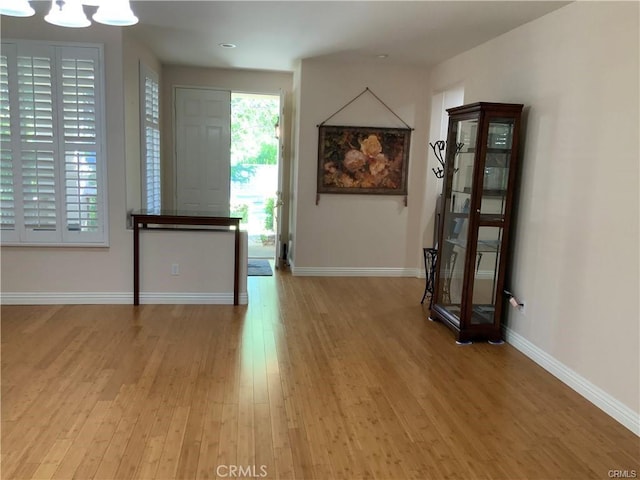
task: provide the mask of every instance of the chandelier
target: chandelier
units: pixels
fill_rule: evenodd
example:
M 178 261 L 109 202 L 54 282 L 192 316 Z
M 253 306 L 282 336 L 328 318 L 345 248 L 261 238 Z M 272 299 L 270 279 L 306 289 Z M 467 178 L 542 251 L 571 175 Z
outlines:
M 132 11 L 128 0 L 52 0 L 50 11 L 44 18 L 47 22 L 58 26 L 76 28 L 88 27 L 91 23 L 84 11 L 84 6 L 98 7 L 92 17 L 94 21 L 107 25 L 120 26 L 129 26 L 137 23 L 138 19 Z M 0 14 L 17 17 L 28 17 L 34 15 L 35 11 L 31 6 L 28 0 L 0 0 Z

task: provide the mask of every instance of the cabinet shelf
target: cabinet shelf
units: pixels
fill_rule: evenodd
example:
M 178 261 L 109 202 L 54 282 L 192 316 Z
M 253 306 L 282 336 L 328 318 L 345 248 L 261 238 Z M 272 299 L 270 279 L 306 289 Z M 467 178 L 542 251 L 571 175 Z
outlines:
M 487 147 L 486 149 L 486 153 L 490 153 L 505 154 L 511 153 L 511 148 L 491 147 Z M 464 149 L 459 151 L 458 154 L 471 154 L 475 155 L 476 151 L 476 147 L 469 147 L 471 148 Z
M 482 240 L 478 239 L 477 244 L 476 253 L 480 253 L 497 252 L 500 246 L 500 242 L 493 240 Z M 459 249 L 467 249 L 468 243 L 465 241 L 450 238 L 445 241 L 449 244 Z
M 486 197 L 501 197 L 506 196 L 507 190 L 501 189 L 484 189 L 482 195 Z M 472 187 L 466 187 L 461 190 L 451 189 L 452 193 L 463 194 L 468 195 L 472 193 Z

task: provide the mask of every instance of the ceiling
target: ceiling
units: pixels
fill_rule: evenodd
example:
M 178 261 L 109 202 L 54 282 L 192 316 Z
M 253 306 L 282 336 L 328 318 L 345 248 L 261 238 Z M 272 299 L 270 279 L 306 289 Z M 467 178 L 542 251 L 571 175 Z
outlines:
M 431 66 L 544 15 L 569 3 L 565 1 L 481 1 L 427 1 L 423 0 L 403 1 L 235 1 L 131 0 L 132 9 L 139 18 L 139 24 L 125 29 L 151 49 L 163 63 L 207 67 L 292 71 L 300 59 L 317 58 L 347 62 L 382 62 L 395 65 Z M 38 15 L 45 15 L 50 7 L 50 2 L 31 1 Z M 227 49 L 220 47 L 221 42 L 235 44 L 237 48 Z M 85 11 L 90 16 L 96 8 L 86 6 Z
M 132 33 L 150 47 L 164 63 L 217 67 L 277 70 L 293 70 L 299 59 L 323 57 L 336 61 L 355 62 L 371 61 L 426 66 L 433 65 L 563 6 L 570 2 L 544 1 L 241 1 L 159 1 L 135 0 L 130 3 L 141 22 L 130 29 Z M 220 43 L 233 43 L 237 48 L 223 49 Z M 377 55 L 388 55 L 383 60 Z

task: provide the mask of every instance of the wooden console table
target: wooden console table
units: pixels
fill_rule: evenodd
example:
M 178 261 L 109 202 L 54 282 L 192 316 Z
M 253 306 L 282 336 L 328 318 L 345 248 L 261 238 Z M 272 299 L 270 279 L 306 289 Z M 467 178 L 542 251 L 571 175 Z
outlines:
M 134 305 L 139 305 L 140 283 L 139 265 L 140 261 L 140 248 L 139 237 L 140 227 L 144 229 L 165 229 L 173 231 L 180 230 L 195 230 L 180 226 L 217 227 L 219 228 L 211 228 L 197 229 L 201 231 L 231 231 L 235 226 L 234 271 L 234 306 L 239 304 L 240 237 L 240 217 L 216 216 L 209 212 L 152 212 L 142 210 L 131 213 L 134 233 L 133 240 L 133 269 L 134 291 Z M 149 225 L 155 225 L 150 228 Z

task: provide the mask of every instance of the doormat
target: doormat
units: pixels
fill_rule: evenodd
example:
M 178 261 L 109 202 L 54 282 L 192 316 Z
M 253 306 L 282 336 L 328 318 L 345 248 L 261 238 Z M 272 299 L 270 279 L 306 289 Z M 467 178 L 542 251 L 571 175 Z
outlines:
M 248 276 L 272 276 L 273 272 L 269 263 L 267 259 L 248 259 Z

